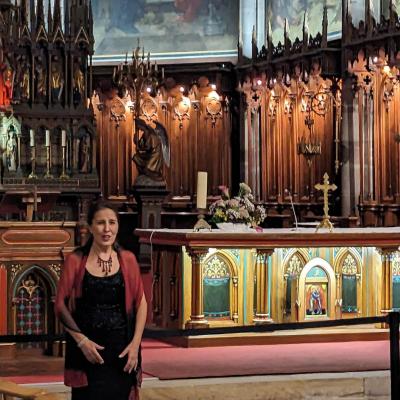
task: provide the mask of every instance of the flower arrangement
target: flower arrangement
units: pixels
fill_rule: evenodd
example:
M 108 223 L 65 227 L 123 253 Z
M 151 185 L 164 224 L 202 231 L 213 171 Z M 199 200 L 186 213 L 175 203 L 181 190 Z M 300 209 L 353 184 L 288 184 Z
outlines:
M 232 198 L 230 197 L 229 190 L 226 186 L 220 186 L 221 194 L 221 199 L 218 200 L 211 204 L 209 210 L 212 215 L 211 222 L 216 224 L 226 222 L 247 224 L 255 227 L 262 223 L 266 217 L 266 212 L 263 206 L 254 204 L 254 197 L 249 186 L 244 183 L 240 183 L 238 195 Z

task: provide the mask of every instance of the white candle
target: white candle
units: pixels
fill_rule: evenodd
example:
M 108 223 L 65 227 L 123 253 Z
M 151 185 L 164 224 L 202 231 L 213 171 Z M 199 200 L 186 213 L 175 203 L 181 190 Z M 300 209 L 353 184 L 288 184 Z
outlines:
M 66 147 L 66 132 L 67 131 L 63 130 L 61 132 L 61 145 L 62 147 Z
M 34 147 L 35 145 L 35 134 L 33 129 L 30 129 L 30 147 Z
M 50 132 L 51 131 L 47 130 L 45 132 L 45 146 L 48 147 L 50 146 Z
M 199 171 L 198 173 L 197 180 L 197 209 L 206 209 L 207 207 L 207 172 L 203 172 Z

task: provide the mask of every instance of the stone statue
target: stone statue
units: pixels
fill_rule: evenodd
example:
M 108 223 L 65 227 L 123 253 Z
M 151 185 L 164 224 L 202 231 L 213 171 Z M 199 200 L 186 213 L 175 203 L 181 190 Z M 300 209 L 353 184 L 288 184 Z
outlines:
M 149 177 L 149 186 L 152 181 L 164 182 L 163 173 L 163 166 L 164 162 L 169 167 L 170 157 L 170 153 L 168 137 L 165 128 L 161 124 L 156 121 L 154 122 L 157 127 L 153 128 L 145 123 L 141 118 L 135 118 L 136 131 L 133 140 L 136 147 L 136 152 L 132 158 L 136 165 L 139 173 L 138 179 L 144 181 L 140 176 Z
M 79 145 L 79 172 L 82 173 L 86 173 L 90 172 L 90 136 L 89 134 L 85 134 L 85 135 L 81 137 Z
M 15 129 L 12 125 L 9 128 L 8 132 L 8 136 L 6 144 L 6 164 L 8 171 L 13 172 L 17 171 L 17 155 L 18 151 L 17 146 L 17 141 Z
M 60 102 L 64 87 L 64 79 L 63 74 L 62 67 L 57 57 L 54 57 L 53 62 L 51 68 L 51 80 L 52 98 L 53 102 Z

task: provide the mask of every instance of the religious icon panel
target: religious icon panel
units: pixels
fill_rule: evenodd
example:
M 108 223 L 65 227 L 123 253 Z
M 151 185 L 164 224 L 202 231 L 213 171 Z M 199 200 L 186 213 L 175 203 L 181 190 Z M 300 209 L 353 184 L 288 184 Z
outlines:
M 327 316 L 327 283 L 312 283 L 310 284 L 306 284 L 306 316 Z

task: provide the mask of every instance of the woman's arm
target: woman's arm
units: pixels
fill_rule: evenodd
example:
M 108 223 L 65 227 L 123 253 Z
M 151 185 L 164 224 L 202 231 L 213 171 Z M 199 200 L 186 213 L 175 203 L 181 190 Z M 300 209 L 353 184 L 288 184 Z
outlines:
M 136 324 L 135 329 L 134 336 L 131 342 L 132 345 L 137 347 L 138 348 L 141 342 L 142 336 L 146 321 L 147 317 L 147 304 L 146 299 L 144 293 L 143 294 L 142 299 L 139 306 L 137 310 L 136 319 Z
M 136 313 L 136 322 L 134 334 L 133 339 L 119 356 L 121 358 L 128 354 L 128 359 L 123 371 L 130 373 L 137 368 L 138 360 L 138 352 L 141 341 L 144 328 L 147 317 L 147 304 L 144 293 L 143 293 L 141 301 Z
M 67 305 L 70 301 L 73 291 L 73 284 L 77 270 L 76 266 L 79 264 L 80 260 L 76 255 L 71 255 L 66 258 L 63 270 L 58 284 L 55 305 L 55 312 L 60 321 L 63 325 L 65 329 L 72 337 L 76 341 L 77 345 L 82 351 L 86 358 L 93 363 L 102 363 L 104 362 L 97 350 L 103 349 L 103 347 L 92 341 L 83 334 L 74 319 Z

